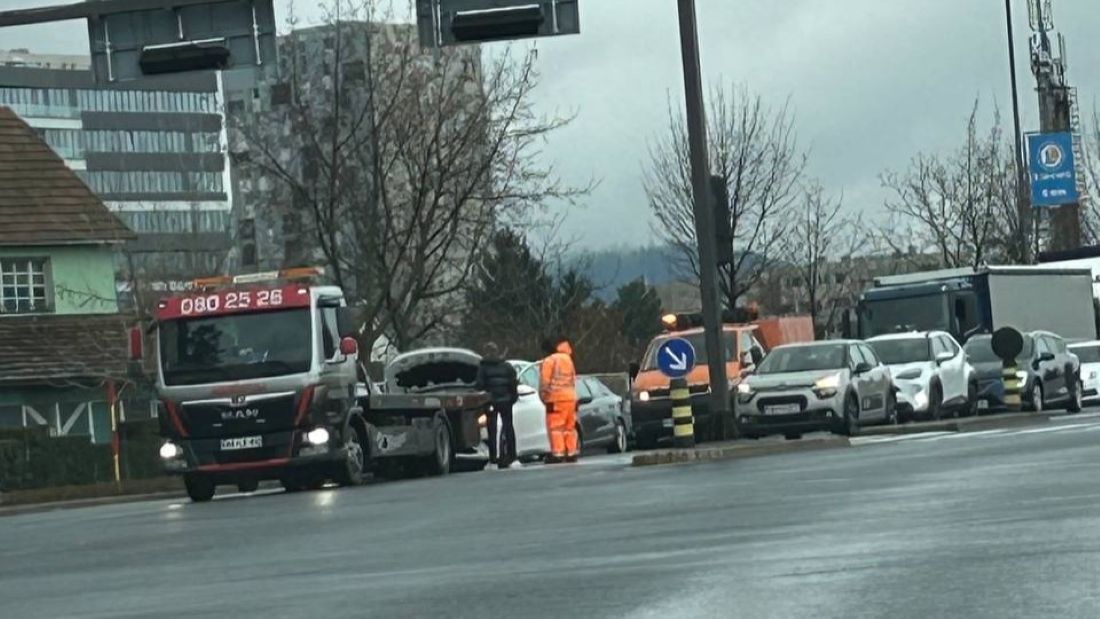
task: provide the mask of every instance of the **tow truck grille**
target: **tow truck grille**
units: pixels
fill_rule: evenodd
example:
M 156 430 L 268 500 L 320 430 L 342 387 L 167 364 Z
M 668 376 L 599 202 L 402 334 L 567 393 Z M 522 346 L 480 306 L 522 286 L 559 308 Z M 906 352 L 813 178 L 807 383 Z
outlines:
M 240 404 L 234 404 L 228 400 L 215 400 L 203 402 L 184 403 L 181 409 L 182 421 L 192 439 L 218 438 L 257 435 L 289 430 L 293 428 L 298 394 L 288 393 L 280 396 L 254 400 Z

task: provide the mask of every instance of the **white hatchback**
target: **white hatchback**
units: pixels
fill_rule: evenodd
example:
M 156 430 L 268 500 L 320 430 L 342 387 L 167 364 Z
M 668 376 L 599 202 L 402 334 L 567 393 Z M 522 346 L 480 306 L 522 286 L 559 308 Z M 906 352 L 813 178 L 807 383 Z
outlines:
M 1080 359 L 1080 378 L 1083 388 L 1083 399 L 1087 401 L 1094 401 L 1100 398 L 1100 341 L 1076 342 L 1068 345 L 1068 350 Z
M 916 418 L 939 419 L 947 412 L 967 414 L 977 413 L 979 402 L 977 395 L 977 384 L 973 368 L 968 361 L 965 351 L 949 333 L 937 331 L 892 334 L 876 337 L 866 340 L 890 369 L 898 389 L 897 399 L 899 420 Z

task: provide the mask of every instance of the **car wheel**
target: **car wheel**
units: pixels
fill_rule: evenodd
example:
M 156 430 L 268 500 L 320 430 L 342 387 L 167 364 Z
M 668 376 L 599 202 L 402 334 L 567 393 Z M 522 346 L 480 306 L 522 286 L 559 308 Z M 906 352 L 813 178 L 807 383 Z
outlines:
M 194 502 L 206 502 L 212 499 L 216 490 L 216 486 L 211 478 L 204 475 L 185 475 L 184 478 L 185 489 L 190 499 Z
M 1067 411 L 1071 413 L 1080 413 L 1083 407 L 1083 385 L 1079 380 L 1071 394 L 1070 401 L 1067 407 Z
M 362 484 L 366 465 L 366 452 L 363 446 L 362 437 L 358 429 L 353 426 L 348 428 L 343 447 L 345 455 L 344 461 L 339 465 L 335 475 L 335 481 L 342 486 L 356 486 Z
M 941 388 L 938 383 L 932 385 L 930 391 L 928 409 L 928 415 L 931 420 L 938 421 L 942 419 L 942 388 Z
M 892 388 L 891 388 L 886 397 L 885 425 L 898 425 L 899 419 L 895 395 Z
M 1044 407 L 1044 391 L 1040 382 L 1037 379 L 1032 389 L 1030 403 L 1030 407 L 1033 412 L 1039 413 L 1043 411 Z
M 846 400 L 844 409 L 843 424 L 841 428 L 841 434 L 851 437 L 858 436 L 860 432 L 859 409 L 859 403 L 857 399 L 854 395 L 850 395 Z
M 617 420 L 614 441 L 608 446 L 608 453 L 615 454 L 627 452 L 627 433 L 623 423 L 621 420 Z
M 449 474 L 451 470 L 454 458 L 454 454 L 449 426 L 444 420 L 437 427 L 435 435 L 435 448 L 432 455 L 428 456 L 426 460 L 426 467 L 428 475 L 439 476 L 443 476 Z
M 977 417 L 979 414 L 979 402 L 977 385 L 969 382 L 967 390 L 967 401 L 965 407 L 967 416 Z

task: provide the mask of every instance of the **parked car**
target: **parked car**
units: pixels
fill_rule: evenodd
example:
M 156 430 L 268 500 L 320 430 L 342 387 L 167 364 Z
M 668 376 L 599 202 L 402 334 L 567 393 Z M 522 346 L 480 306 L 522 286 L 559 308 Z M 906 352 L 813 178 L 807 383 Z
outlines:
M 627 451 L 630 426 L 622 398 L 614 393 L 595 376 L 577 376 L 578 409 L 577 424 L 582 449 L 605 448 L 611 453 L 621 453 Z M 530 390 L 531 395 L 521 397 L 524 407 L 518 403 L 514 413 L 514 422 L 517 436 L 518 452 L 521 458 L 531 459 L 546 456 L 550 451 L 546 422 L 545 408 L 537 393 L 539 382 L 539 362 L 514 361 L 510 361 L 517 370 L 521 386 Z
M 577 381 L 579 438 L 582 448 L 604 448 L 610 453 L 625 453 L 628 448 L 629 427 L 623 404 L 623 398 L 611 391 L 609 387 L 595 376 L 578 376 Z
M 897 413 L 900 421 L 918 418 L 939 420 L 945 412 L 965 415 L 978 413 L 978 381 L 963 349 L 950 334 L 940 331 L 926 331 L 886 335 L 870 338 L 868 342 L 889 369 L 897 387 Z
M 858 435 L 861 425 L 896 422 L 895 386 L 889 370 L 869 345 L 862 341 L 840 340 L 779 346 L 768 353 L 753 373 L 738 384 L 735 410 L 738 425 L 743 436 L 754 438 L 772 434 L 784 434 L 788 439 L 799 438 L 803 433 L 824 430 L 846 435 Z
M 1091 401 L 1100 399 L 1100 341 L 1077 342 L 1068 345 L 1069 352 L 1077 356 L 1080 364 L 1079 370 L 1082 387 L 1082 401 Z
M 1080 360 L 1070 352 L 1064 339 L 1056 334 L 1044 331 L 1034 331 L 1023 334 L 1023 348 L 1016 360 L 1018 378 L 1021 384 L 1021 395 L 1023 402 L 1030 410 L 1041 411 L 1049 408 L 1062 407 L 1071 412 L 1079 412 L 1082 406 L 1083 390 L 1080 380 Z M 980 381 L 986 380 L 995 372 L 1001 378 L 1002 361 L 992 352 L 991 335 L 976 335 L 969 339 L 965 348 L 968 355 L 974 360 Z

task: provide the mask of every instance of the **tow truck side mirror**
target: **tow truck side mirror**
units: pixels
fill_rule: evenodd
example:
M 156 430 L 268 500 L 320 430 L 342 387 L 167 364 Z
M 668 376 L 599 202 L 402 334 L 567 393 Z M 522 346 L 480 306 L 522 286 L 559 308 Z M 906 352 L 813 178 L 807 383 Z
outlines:
M 134 326 L 129 331 L 129 356 L 131 361 L 141 361 L 144 356 L 143 347 L 144 343 L 142 330 L 140 326 Z
M 358 350 L 358 343 L 353 337 L 342 337 L 339 348 L 342 355 L 347 356 L 357 354 Z
M 339 307 L 337 310 L 337 329 L 342 339 L 356 335 L 364 324 L 363 311 L 357 307 Z

